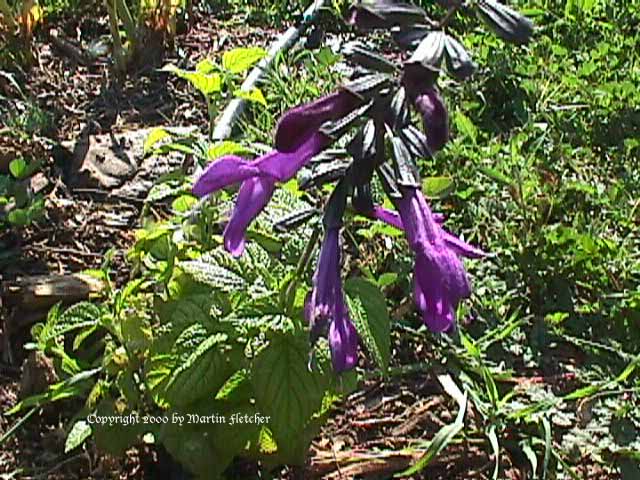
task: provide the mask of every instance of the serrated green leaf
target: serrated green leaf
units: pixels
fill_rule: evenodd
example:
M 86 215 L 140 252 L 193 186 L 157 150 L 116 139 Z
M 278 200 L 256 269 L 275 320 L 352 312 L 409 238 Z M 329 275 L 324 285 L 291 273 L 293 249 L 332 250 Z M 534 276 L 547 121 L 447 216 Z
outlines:
M 209 147 L 207 153 L 207 159 L 210 161 L 226 155 L 241 155 L 248 154 L 249 150 L 236 142 L 230 141 L 220 141 L 222 142 L 217 142 Z
M 214 395 L 227 379 L 231 373 L 224 345 L 228 335 L 222 334 L 214 334 L 209 337 L 197 347 L 187 359 L 171 376 L 167 385 L 165 393 L 166 400 L 173 405 L 186 405 L 209 395 L 212 399 Z
M 93 327 L 99 324 L 101 313 L 100 308 L 93 304 L 86 302 L 81 302 L 69 308 L 59 316 L 55 316 L 50 320 L 48 319 L 38 337 L 38 341 L 40 345 L 44 346 L 52 340 L 72 331 Z
M 224 69 L 235 74 L 241 73 L 247 70 L 257 62 L 263 58 L 264 58 L 267 52 L 263 48 L 257 47 L 242 47 L 240 48 L 236 48 L 223 54 L 222 64 Z
M 206 74 L 198 71 L 189 71 L 180 69 L 173 65 L 168 65 L 163 67 L 162 71 L 170 72 L 188 81 L 204 95 L 207 97 L 220 91 L 222 87 L 222 79 L 220 74 L 216 73 L 210 73 Z
M 251 381 L 254 389 L 259 410 L 272 417 L 270 424 L 278 444 L 282 449 L 289 450 L 296 449 L 296 438 L 314 413 L 321 407 L 326 380 L 322 374 L 316 371 L 310 372 L 307 367 L 308 359 L 308 345 L 305 339 L 277 334 L 266 349 L 259 354 L 253 365 Z
M 219 68 L 209 59 L 203 59 L 196 64 L 196 72 L 198 72 L 204 74 L 210 74 L 216 71 Z
M 259 436 L 259 449 L 260 453 L 269 455 L 277 452 L 278 448 L 277 444 L 273 436 L 273 433 L 267 427 L 263 427 L 260 431 Z
M 65 444 L 65 448 L 64 453 L 68 453 L 69 451 L 73 450 L 79 446 L 91 435 L 92 431 L 91 425 L 87 421 L 83 420 L 76 421 L 68 435 Z
M 246 286 L 245 280 L 235 273 L 214 263 L 208 262 L 206 257 L 202 257 L 200 260 L 183 262 L 180 265 L 183 270 L 197 281 L 210 286 L 215 289 L 229 292 L 241 289 Z
M 388 369 L 390 354 L 390 319 L 385 299 L 377 286 L 362 278 L 351 278 L 344 284 L 351 315 L 359 335 L 368 350 L 373 356 L 378 366 L 384 373 Z

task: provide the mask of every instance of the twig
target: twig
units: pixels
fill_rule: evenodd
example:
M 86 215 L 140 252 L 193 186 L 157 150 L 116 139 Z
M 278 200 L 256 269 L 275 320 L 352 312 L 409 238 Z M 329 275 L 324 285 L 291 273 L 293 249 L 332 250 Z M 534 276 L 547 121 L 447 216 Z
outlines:
M 39 252 L 48 252 L 64 254 L 69 254 L 81 256 L 98 257 L 103 257 L 104 255 L 99 253 L 89 252 L 85 252 L 80 250 L 68 248 L 50 247 L 42 248 L 35 246 L 28 246 L 23 249 L 29 251 L 29 250 Z
M 35 406 L 9 429 L 0 439 L 0 445 L 2 445 L 6 440 L 12 436 L 14 432 L 24 424 L 34 413 L 40 409 L 40 407 Z
M 305 11 L 300 25 L 296 27 L 291 27 L 280 36 L 271 46 L 266 55 L 250 73 L 243 83 L 240 89 L 242 91 L 249 91 L 256 87 L 257 83 L 261 80 L 272 64 L 279 53 L 287 51 L 297 40 L 310 24 L 314 22 L 321 8 L 325 6 L 326 0 L 315 0 Z M 217 140 L 224 140 L 231 136 L 233 126 L 244 111 L 246 106 L 245 99 L 235 98 L 227 106 L 220 117 L 212 134 L 212 139 Z

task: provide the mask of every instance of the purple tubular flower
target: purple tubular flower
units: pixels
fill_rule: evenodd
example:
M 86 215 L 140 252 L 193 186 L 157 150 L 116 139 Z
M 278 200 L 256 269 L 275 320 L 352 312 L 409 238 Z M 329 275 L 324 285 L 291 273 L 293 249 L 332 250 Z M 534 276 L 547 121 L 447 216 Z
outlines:
M 377 206 L 374 210 L 375 217 L 391 225 L 404 230 L 409 244 L 416 256 L 414 272 L 414 298 L 418 309 L 421 313 L 425 324 L 434 332 L 442 332 L 450 330 L 455 322 L 455 310 L 460 300 L 469 296 L 471 291 L 464 267 L 458 257 L 481 258 L 485 253 L 443 230 L 436 217 L 431 211 L 420 190 L 413 188 L 403 188 L 403 196 L 398 202 L 400 218 L 393 212 Z
M 344 301 L 340 271 L 339 228 L 329 228 L 326 232 L 321 248 L 318 262 L 313 279 L 313 288 L 305 305 L 305 317 L 310 325 L 310 332 L 311 341 L 315 342 L 329 327 L 329 342 L 334 370 L 340 372 L 353 368 L 357 361 L 358 335 L 349 317 Z
M 485 257 L 487 254 L 483 251 L 467 243 L 455 236 L 440 228 L 441 233 L 448 248 L 452 249 L 457 255 L 469 258 L 477 259 Z M 398 229 L 404 230 L 401 219 L 399 214 L 379 206 L 374 207 L 373 217 Z M 439 213 L 432 213 L 433 221 L 441 227 L 445 220 L 444 215 Z
M 337 372 L 341 372 L 352 369 L 357 364 L 358 335 L 356 329 L 350 319 L 342 297 L 338 299 L 335 316 L 330 325 L 328 338 L 331 352 L 333 368 Z
M 281 152 L 292 152 L 296 150 L 313 135 L 317 133 L 323 123 L 340 119 L 352 111 L 361 103 L 360 99 L 348 90 L 341 89 L 314 101 L 291 109 L 282 116 L 278 124 L 275 137 L 275 148 Z
M 443 148 L 449 138 L 449 123 L 447 109 L 436 87 L 435 86 L 425 90 L 415 97 L 414 104 L 416 109 L 422 117 L 428 146 L 433 153 Z
M 242 183 L 234 209 L 230 219 L 226 226 L 223 236 L 226 250 L 236 257 L 241 256 L 244 251 L 245 241 L 245 233 L 248 226 L 267 204 L 273 195 L 275 188 L 275 182 L 271 179 L 267 177 L 254 177 L 247 180 Z
M 253 161 L 249 161 L 234 155 L 225 156 L 212 163 L 208 167 L 195 183 L 192 190 L 196 196 L 202 197 L 233 184 L 242 182 L 238 200 L 224 234 L 225 246 L 235 257 L 241 255 L 244 249 L 244 237 L 247 227 L 266 205 L 272 196 L 276 182 L 287 182 L 313 157 L 330 145 L 331 139 L 319 131 L 324 122 L 341 118 L 359 105 L 360 101 L 355 95 L 346 90 L 340 90 L 316 101 L 293 108 L 280 119 L 276 134 L 276 149 Z
M 194 185 L 191 192 L 198 197 L 202 197 L 208 194 L 230 185 L 241 182 L 247 179 L 260 175 L 260 172 L 256 164 L 234 155 L 231 155 L 220 158 L 218 161 L 211 163 Z

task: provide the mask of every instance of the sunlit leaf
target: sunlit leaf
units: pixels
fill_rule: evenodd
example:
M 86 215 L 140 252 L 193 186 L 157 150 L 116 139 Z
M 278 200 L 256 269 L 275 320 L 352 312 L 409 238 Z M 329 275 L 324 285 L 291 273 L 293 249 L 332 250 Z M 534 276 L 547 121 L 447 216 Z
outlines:
M 240 47 L 224 53 L 222 61 L 224 69 L 233 73 L 241 73 L 252 67 L 255 63 L 264 58 L 267 52 L 263 48 L 257 47 Z
M 262 92 L 259 88 L 253 88 L 249 91 L 241 90 L 237 90 L 234 92 L 234 96 L 253 102 L 259 103 L 264 106 L 268 106 L 266 100 Z

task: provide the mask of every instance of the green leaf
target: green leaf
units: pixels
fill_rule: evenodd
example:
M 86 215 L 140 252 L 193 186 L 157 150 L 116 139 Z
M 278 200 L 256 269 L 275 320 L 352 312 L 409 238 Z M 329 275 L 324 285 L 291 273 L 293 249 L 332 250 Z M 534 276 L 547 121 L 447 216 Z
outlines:
M 398 274 L 394 272 L 388 272 L 383 274 L 378 278 L 377 283 L 378 287 L 381 288 L 391 285 L 396 282 L 398 278 Z
M 164 128 L 153 128 L 149 133 L 145 141 L 143 148 L 144 156 L 148 155 L 155 145 L 164 139 L 171 136 Z
M 83 371 L 63 381 L 50 386 L 46 392 L 29 397 L 21 401 L 5 413 L 7 415 L 12 415 L 28 407 L 41 405 L 81 395 L 88 389 L 88 380 L 102 371 L 102 366 L 94 369 Z
M 437 177 L 428 177 L 423 180 L 422 187 L 424 194 L 429 197 L 434 198 L 442 198 L 448 195 L 452 191 L 454 183 L 452 177 L 442 176 Z
M 271 417 L 269 426 L 273 431 L 278 445 L 287 450 L 297 448 L 293 444 L 309 419 L 321 406 L 324 394 L 325 378 L 317 371 L 310 372 L 308 368 L 308 345 L 305 339 L 282 335 L 277 335 L 266 349 L 259 354 L 253 365 L 251 381 L 254 388 L 258 409 Z
M 221 91 L 222 81 L 220 74 L 214 73 L 207 74 L 196 71 L 188 71 L 180 69 L 173 65 L 164 66 L 161 71 L 170 72 L 175 74 L 181 78 L 187 80 L 206 97 L 210 96 L 214 93 Z
M 241 289 L 246 286 L 246 282 L 242 277 L 231 271 L 213 262 L 209 257 L 203 256 L 200 260 L 184 262 L 180 264 L 181 268 L 188 274 L 192 276 L 196 281 L 210 286 L 215 289 L 230 292 Z
M 232 73 L 241 73 L 247 70 L 258 61 L 265 57 L 267 52 L 263 48 L 257 47 L 243 47 L 241 48 L 237 48 L 224 53 L 222 63 L 224 69 Z
M 172 209 L 179 213 L 185 213 L 190 211 L 197 203 L 197 198 L 192 195 L 182 195 L 174 200 L 172 203 Z
M 9 165 L 9 169 L 11 174 L 17 179 L 22 179 L 28 176 L 28 166 L 26 161 L 22 158 L 18 158 L 11 161 Z
M 464 418 L 466 410 L 467 398 L 466 394 L 462 395 L 458 388 L 454 384 L 456 392 L 451 392 L 458 402 L 459 406 L 459 410 L 454 422 L 443 427 L 437 432 L 433 439 L 429 444 L 425 453 L 417 463 L 412 467 L 396 475 L 395 477 L 404 477 L 413 475 L 423 470 L 455 437 L 464 427 Z
M 73 450 L 82 444 L 92 433 L 92 429 L 90 425 L 87 421 L 83 420 L 78 420 L 73 426 L 67 437 L 65 444 L 65 448 L 64 453 L 68 453 L 69 451 Z
M 258 443 L 259 447 L 259 452 L 263 454 L 272 454 L 277 452 L 278 448 L 277 444 L 274 439 L 273 434 L 267 427 L 262 427 L 262 429 L 260 430 Z
M 217 142 L 209 147 L 207 153 L 207 159 L 211 161 L 223 156 L 228 155 L 243 155 L 249 153 L 248 149 L 237 143 L 232 141 L 220 141 L 222 142 Z
M 385 298 L 376 285 L 362 278 L 352 278 L 346 281 L 345 287 L 349 309 L 359 335 L 369 352 L 373 355 L 376 362 L 383 372 L 387 372 L 390 354 L 390 321 Z
M 98 325 L 102 313 L 99 307 L 88 302 L 81 302 L 67 309 L 63 314 L 54 316 L 46 322 L 38 337 L 38 343 L 44 347 L 51 341 L 65 334 L 76 330 L 80 330 Z
M 227 334 L 214 334 L 201 343 L 178 369 L 174 371 L 167 385 L 165 397 L 172 405 L 186 405 L 208 395 L 212 398 L 218 390 L 225 382 L 232 372 L 229 365 L 228 350 L 223 347 L 227 339 Z
M 7 215 L 7 219 L 12 225 L 16 226 L 21 227 L 25 226 L 29 224 L 29 218 L 28 211 L 24 209 L 14 209 Z
M 456 111 L 454 119 L 455 124 L 458 131 L 464 135 L 468 137 L 475 143 L 476 143 L 478 132 L 476 127 L 470 119 L 460 111 Z
M 259 103 L 266 107 L 267 103 L 265 98 L 262 92 L 259 88 L 254 88 L 248 91 L 241 90 L 237 90 L 234 92 L 234 96 L 253 102 Z
M 210 74 L 216 71 L 219 68 L 209 59 L 204 59 L 197 63 L 196 68 L 196 72 L 204 74 Z
M 506 186 L 511 187 L 515 185 L 515 182 L 510 178 L 501 172 L 493 168 L 482 166 L 477 167 L 480 172 L 492 179 Z

